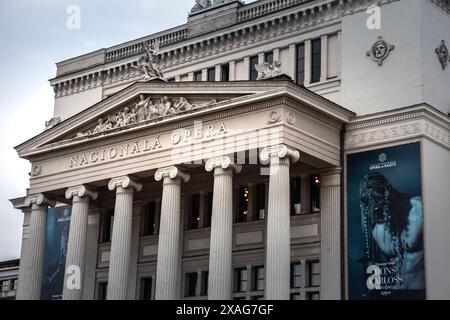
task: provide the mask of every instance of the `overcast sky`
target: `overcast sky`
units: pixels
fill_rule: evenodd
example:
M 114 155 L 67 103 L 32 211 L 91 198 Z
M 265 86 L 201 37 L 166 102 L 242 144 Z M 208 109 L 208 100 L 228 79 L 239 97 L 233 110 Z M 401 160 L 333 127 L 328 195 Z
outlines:
M 1 110 L 0 131 L 0 261 L 18 258 L 20 254 L 23 215 L 18 211 L 13 209 L 8 199 L 24 196 L 29 185 L 28 178 L 30 166 L 27 161 L 19 159 L 13 147 L 42 132 L 45 126 L 45 121 L 52 117 L 54 103 L 53 92 L 47 81 L 56 75 L 55 63 L 79 55 L 114 45 L 170 28 L 186 22 L 187 15 L 195 0 L 94 0 L 0 0 L 0 39 L 2 46 L 0 53 L 0 106 Z M 81 9 L 81 29 L 68 29 L 67 22 L 69 15 L 66 10 L 73 4 Z

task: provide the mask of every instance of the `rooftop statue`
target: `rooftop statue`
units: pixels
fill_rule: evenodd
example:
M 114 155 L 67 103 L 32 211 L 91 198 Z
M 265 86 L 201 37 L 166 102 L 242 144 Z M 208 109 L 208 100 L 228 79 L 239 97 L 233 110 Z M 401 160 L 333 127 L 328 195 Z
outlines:
M 258 75 L 257 80 L 263 80 L 272 78 L 281 75 L 281 71 L 280 66 L 281 68 L 281 62 L 277 61 L 274 61 L 273 64 L 267 63 L 269 62 L 264 62 L 255 66 L 256 70 L 258 71 Z
M 211 0 L 195 0 L 195 4 L 193 7 L 192 6 L 191 13 L 194 13 L 208 8 L 212 6 Z
M 144 75 L 144 80 L 148 80 L 157 78 L 164 79 L 164 75 L 159 66 L 157 62 L 157 53 L 159 50 L 159 46 L 155 45 L 151 46 L 147 44 L 145 47 L 145 51 L 144 55 L 140 57 L 138 61 L 137 66 L 131 66 L 136 69 Z
M 190 13 L 194 13 L 212 7 L 230 2 L 235 1 L 233 0 L 195 0 L 195 4 L 192 8 Z

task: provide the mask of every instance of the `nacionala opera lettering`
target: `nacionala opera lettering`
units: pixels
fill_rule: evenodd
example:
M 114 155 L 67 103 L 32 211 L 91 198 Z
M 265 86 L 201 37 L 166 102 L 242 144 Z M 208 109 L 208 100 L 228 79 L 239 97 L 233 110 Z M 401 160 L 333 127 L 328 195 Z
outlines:
M 153 138 L 140 140 L 119 146 L 110 147 L 95 151 L 81 154 L 71 157 L 69 165 L 70 168 L 85 166 L 98 163 L 136 155 L 155 151 L 163 148 L 160 136 Z M 170 139 L 172 145 L 187 144 L 218 136 L 226 135 L 228 132 L 224 123 L 223 123 L 218 126 L 196 127 L 189 130 L 178 130 L 172 133 Z

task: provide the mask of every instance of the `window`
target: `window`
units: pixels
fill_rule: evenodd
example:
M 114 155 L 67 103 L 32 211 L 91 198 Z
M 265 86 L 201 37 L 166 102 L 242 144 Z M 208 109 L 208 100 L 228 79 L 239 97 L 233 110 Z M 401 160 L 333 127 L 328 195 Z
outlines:
M 8 280 L 4 280 L 6 281 L 2 281 L 1 284 L 1 291 L 5 292 L 10 290 L 10 281 Z
M 264 56 L 264 61 L 270 64 L 273 64 L 273 52 L 266 52 Z
M 106 300 L 107 296 L 107 291 L 108 283 L 106 282 L 100 282 L 98 285 L 97 301 L 98 300 Z
M 245 268 L 241 268 L 243 269 L 238 269 L 236 270 L 237 278 L 237 284 L 236 291 L 239 292 L 243 292 L 247 291 L 247 269 Z
M 320 81 L 321 73 L 321 39 L 316 39 L 312 41 L 312 55 L 311 68 L 312 66 L 311 75 L 311 81 L 312 83 Z
M 263 291 L 264 289 L 264 279 L 265 281 L 264 274 L 265 270 L 264 267 L 255 267 L 254 270 L 254 288 L 252 288 L 256 291 Z
M 309 263 L 309 283 L 310 287 L 319 287 L 320 285 L 320 262 L 318 261 L 314 261 Z
M 249 196 L 249 191 L 247 187 L 240 187 L 239 192 L 239 207 L 238 218 L 238 222 L 243 222 L 247 221 L 248 212 Z
M 229 65 L 227 64 L 225 64 L 221 66 L 221 70 L 222 72 L 221 76 L 221 81 L 226 82 L 230 81 L 229 80 Z
M 301 300 L 301 295 L 299 294 L 291 294 L 290 296 L 290 300 Z
M 297 61 L 296 66 L 296 82 L 299 86 L 304 84 L 305 74 L 305 48 L 304 44 L 299 44 L 296 49 L 296 57 Z
M 256 211 L 254 216 L 259 220 L 264 220 L 265 218 L 265 198 L 266 200 L 265 184 L 257 184 L 256 186 L 255 209 Z
M 301 180 L 300 176 L 295 178 L 291 179 L 291 183 L 290 187 L 291 191 L 291 215 L 300 215 L 301 213 Z
M 199 72 L 195 72 L 194 75 L 194 81 L 197 82 L 201 82 L 202 80 L 202 73 L 200 70 Z
M 257 80 L 258 74 L 257 70 L 256 69 L 256 65 L 258 65 L 258 56 L 252 56 L 254 57 L 250 57 L 250 80 L 253 81 Z
M 145 278 L 141 278 L 140 289 L 140 300 L 151 300 L 152 290 L 152 279 L 151 277 L 147 277 Z
M 102 227 L 101 242 L 103 243 L 107 242 L 111 242 L 112 238 L 113 221 L 114 217 L 114 210 L 109 210 L 103 214 L 102 219 Z
M 320 294 L 317 292 L 311 292 L 313 293 L 308 293 L 307 296 L 307 300 L 320 300 Z
M 205 226 L 208 227 L 210 227 L 211 226 L 212 216 L 213 196 L 213 192 L 208 192 L 207 197 L 207 214 Z
M 190 218 L 188 226 L 188 229 L 194 229 L 199 228 L 200 218 L 200 194 L 193 194 L 191 198 Z
M 18 279 L 15 279 L 14 282 L 13 290 L 17 290 L 18 286 Z
M 155 225 L 156 212 L 156 205 L 155 201 L 150 201 L 149 204 L 144 216 L 142 237 L 143 236 L 153 235 L 155 232 L 156 223 Z
M 209 68 L 207 71 L 207 81 L 214 82 L 215 80 L 215 68 Z
M 197 278 L 198 276 L 196 272 L 194 273 L 188 273 L 186 274 L 185 283 L 185 297 L 194 297 L 196 294 Z
M 316 175 L 310 177 L 310 202 L 311 212 L 315 213 L 320 212 L 320 186 L 321 182 L 320 180 L 320 176 Z
M 299 263 L 293 263 L 291 266 L 291 288 L 300 288 L 301 286 L 301 264 Z
M 171 79 L 167 79 L 167 82 L 175 82 L 175 78 L 169 78 Z
M 208 271 L 205 271 L 201 273 L 201 296 L 207 296 L 208 294 L 208 275 L 209 275 Z
M 262 296 L 255 296 L 250 299 L 252 300 L 264 300 L 264 297 Z

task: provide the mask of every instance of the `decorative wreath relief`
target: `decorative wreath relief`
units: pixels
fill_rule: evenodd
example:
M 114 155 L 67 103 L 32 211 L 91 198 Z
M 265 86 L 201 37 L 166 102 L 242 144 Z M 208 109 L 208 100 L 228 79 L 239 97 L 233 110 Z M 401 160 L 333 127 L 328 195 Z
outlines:
M 394 50 L 395 46 L 390 44 L 386 41 L 384 40 L 382 36 L 379 36 L 377 41 L 375 42 L 367 53 L 367 56 L 371 58 L 373 60 L 378 63 L 379 67 L 380 66 L 382 65 L 384 60 L 388 57 L 391 51 Z
M 449 62 L 449 52 L 444 40 L 442 40 L 440 45 L 437 49 L 436 47 L 436 53 L 438 56 L 439 62 L 441 63 L 443 71 L 444 70 L 445 70 Z

